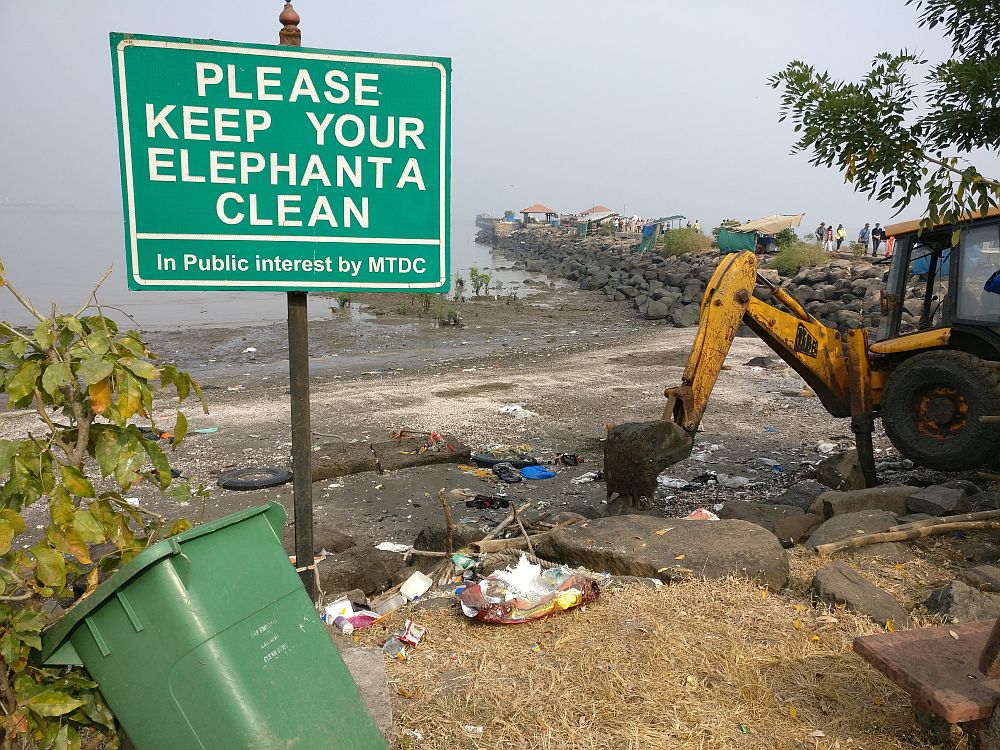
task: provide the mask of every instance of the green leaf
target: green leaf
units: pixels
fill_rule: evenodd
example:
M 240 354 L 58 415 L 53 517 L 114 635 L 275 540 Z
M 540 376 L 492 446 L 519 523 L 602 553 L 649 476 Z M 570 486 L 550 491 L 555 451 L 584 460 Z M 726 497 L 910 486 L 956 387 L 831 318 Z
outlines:
M 78 469 L 72 466 L 61 466 L 62 483 L 73 496 L 91 498 L 96 497 L 95 489 L 89 479 Z
M 46 320 L 38 323 L 34 330 L 34 337 L 38 345 L 41 350 L 47 350 L 51 347 L 54 340 L 50 327 L 50 321 Z
M 0 555 L 5 555 L 9 552 L 14 536 L 14 531 L 9 522 L 3 519 L 0 519 Z
M 78 374 L 88 386 L 96 384 L 108 377 L 112 372 L 114 368 L 113 362 L 107 360 L 100 356 L 91 356 L 82 360 L 78 369 Z
M 8 440 L 0 440 L 0 476 L 6 474 L 11 464 L 12 459 L 17 452 L 20 445 L 20 441 Z
M 101 470 L 102 477 L 106 477 L 113 473 L 119 461 L 119 457 L 121 446 L 116 434 L 110 428 L 102 431 L 96 442 L 95 451 L 95 458 Z
M 175 521 L 168 532 L 167 536 L 173 536 L 187 531 L 191 529 L 193 524 L 188 520 L 183 518 Z
M 32 393 L 36 385 L 36 382 L 40 374 L 40 366 L 38 362 L 34 360 L 28 360 L 23 363 L 15 375 L 7 381 L 7 392 L 11 401 L 20 401 Z
M 22 703 L 38 715 L 44 717 L 62 716 L 75 710 L 83 705 L 83 701 L 75 698 L 68 694 L 53 690 L 45 690 Z
M 60 485 L 53 493 L 49 506 L 50 515 L 55 525 L 59 527 L 69 527 L 72 523 L 76 510 L 76 506 L 69 495 L 68 491 L 64 486 Z
M 26 529 L 26 524 L 22 516 L 17 511 L 10 509 L 2 509 L 0 512 L 0 518 L 6 521 L 11 527 L 16 535 L 24 533 Z
M 0 639 L 0 655 L 8 665 L 12 664 L 20 659 L 21 655 L 21 642 L 12 632 L 8 631 Z
M 70 383 L 72 379 L 72 374 L 69 363 L 62 362 L 49 365 L 44 371 L 42 377 L 42 386 L 46 393 L 54 397 L 61 396 L 59 388 Z
M 177 416 L 174 433 L 173 444 L 173 450 L 176 450 L 177 447 L 182 441 L 186 435 L 188 427 L 185 415 L 181 411 L 177 411 Z
M 81 323 L 76 317 L 69 315 L 64 315 L 59 318 L 60 324 L 64 326 L 74 333 L 81 335 L 85 332 Z
M 78 510 L 75 515 L 73 521 L 73 529 L 83 540 L 89 544 L 99 544 L 104 542 L 106 537 L 103 529 L 101 525 L 89 510 Z
M 119 364 L 130 370 L 137 376 L 146 380 L 155 380 L 159 379 L 160 375 L 159 369 L 151 363 L 134 357 L 124 357 L 119 360 Z
M 66 563 L 63 554 L 56 550 L 47 547 L 37 546 L 31 550 L 37 562 L 36 576 L 44 585 L 57 589 L 63 588 L 65 584 L 66 570 Z
M 45 624 L 45 617 L 40 612 L 26 608 L 22 608 L 16 613 L 12 619 L 12 625 L 19 634 L 30 633 L 39 633 L 43 628 Z
M 167 488 L 172 480 L 172 476 L 168 460 L 159 445 L 155 441 L 141 440 L 142 444 L 153 465 L 161 489 Z

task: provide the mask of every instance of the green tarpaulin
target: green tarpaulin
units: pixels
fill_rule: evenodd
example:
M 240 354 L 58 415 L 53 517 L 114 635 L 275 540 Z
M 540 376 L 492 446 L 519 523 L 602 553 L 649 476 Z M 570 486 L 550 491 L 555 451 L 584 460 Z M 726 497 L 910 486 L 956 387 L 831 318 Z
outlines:
M 724 228 L 720 230 L 717 242 L 719 248 L 722 253 L 729 253 L 743 251 L 750 251 L 752 252 L 756 250 L 756 232 L 739 232 Z

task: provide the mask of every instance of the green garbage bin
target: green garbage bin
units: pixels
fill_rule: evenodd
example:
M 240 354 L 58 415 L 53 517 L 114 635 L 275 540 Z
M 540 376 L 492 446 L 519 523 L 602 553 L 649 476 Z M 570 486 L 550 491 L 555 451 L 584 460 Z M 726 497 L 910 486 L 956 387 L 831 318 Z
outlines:
M 137 750 L 373 750 L 387 747 L 357 688 L 283 548 L 280 535 L 286 516 L 280 504 L 273 503 L 233 514 L 153 545 L 117 572 L 44 633 L 41 660 L 47 665 L 83 664 L 88 670 Z

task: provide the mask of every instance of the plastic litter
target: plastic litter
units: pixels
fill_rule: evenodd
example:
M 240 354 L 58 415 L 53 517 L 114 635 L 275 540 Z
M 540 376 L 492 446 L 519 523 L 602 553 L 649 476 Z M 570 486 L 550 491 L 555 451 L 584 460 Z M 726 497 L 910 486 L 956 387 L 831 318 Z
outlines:
M 831 453 L 835 450 L 837 446 L 833 443 L 828 442 L 824 442 L 817 445 L 817 451 L 822 454 L 826 455 Z
M 332 624 L 337 628 L 345 635 L 352 635 L 355 629 L 353 625 L 349 619 L 343 616 L 339 616 L 334 619 Z
M 516 419 L 523 419 L 535 416 L 535 412 L 529 410 L 518 404 L 513 404 L 511 405 L 503 405 L 498 409 L 498 413 L 510 415 Z
M 720 486 L 731 489 L 737 489 L 749 486 L 753 482 L 750 478 L 737 475 L 720 474 L 716 475 L 716 480 Z
M 386 642 L 383 647 L 383 653 L 400 661 L 406 661 L 407 657 L 407 648 L 397 636 L 393 634 Z
M 476 561 L 472 558 L 460 553 L 454 553 L 451 558 L 453 564 L 457 570 L 464 571 L 472 569 L 476 566 Z
M 459 599 L 465 615 L 480 622 L 503 624 L 514 624 L 534 620 L 597 600 L 598 588 L 596 582 L 563 566 L 542 571 L 541 566 L 530 563 L 523 554 L 516 565 L 495 572 L 475 585 L 466 586 Z
M 418 624 L 409 619 L 405 621 L 403 632 L 398 636 L 400 641 L 413 646 L 417 646 L 426 634 L 426 627 Z
M 380 551 L 394 552 L 401 553 L 406 553 L 410 551 L 411 547 L 412 546 L 403 544 L 386 541 L 378 544 L 375 548 Z
M 521 475 L 526 479 L 531 480 L 540 480 L 549 479 L 557 476 L 556 472 L 550 470 L 542 466 L 527 466 L 520 470 Z
M 588 483 L 602 479 L 601 472 L 587 472 L 572 479 L 570 483 L 579 484 L 583 484 Z
M 701 520 L 716 521 L 720 520 L 719 516 L 715 514 L 715 513 L 704 508 L 698 508 L 683 518 L 686 520 Z
M 406 599 L 412 601 L 417 599 L 428 591 L 433 585 L 433 580 L 422 572 L 416 571 L 400 586 L 399 593 Z
M 396 594 L 374 605 L 374 611 L 380 616 L 384 616 L 407 604 L 407 600 L 402 594 Z

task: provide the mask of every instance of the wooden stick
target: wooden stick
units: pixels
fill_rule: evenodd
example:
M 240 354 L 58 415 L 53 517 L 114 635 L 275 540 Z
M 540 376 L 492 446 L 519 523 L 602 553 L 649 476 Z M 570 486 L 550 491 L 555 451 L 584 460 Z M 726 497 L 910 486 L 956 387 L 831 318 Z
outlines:
M 984 479 L 991 481 L 1000 481 L 1000 474 L 984 471 L 980 471 L 976 473 L 978 477 Z
M 529 544 L 536 544 L 546 537 L 549 532 L 545 532 L 539 534 L 517 538 L 498 540 L 483 540 L 479 542 L 473 543 L 470 546 L 474 551 L 482 553 L 492 553 L 506 550 L 521 549 L 527 549 Z
M 518 512 L 522 512 L 528 508 L 531 503 L 526 503 L 519 508 L 517 508 L 512 502 L 512 512 L 503 521 L 484 537 L 481 541 L 488 541 L 494 539 L 500 533 L 505 530 L 508 526 L 514 522 L 516 515 L 515 511 Z
M 513 514 L 518 525 L 527 543 L 527 549 L 533 556 L 535 553 L 530 538 L 519 516 L 518 517 L 516 506 L 513 506 Z
M 956 531 L 1000 529 L 1000 521 L 967 521 L 914 528 L 909 530 L 877 533 L 858 536 L 839 541 L 817 546 L 814 550 L 821 555 L 829 555 L 843 550 L 857 548 L 878 543 L 904 541 Z
M 1000 423 L 1000 415 L 996 415 L 986 416 L 985 415 L 980 417 L 980 422 L 985 423 Z
M 446 550 L 449 554 L 454 552 L 453 541 L 454 529 L 455 527 L 448 502 L 445 495 L 445 488 L 439 490 L 438 496 L 443 508 L 446 524 Z
M 996 518 L 1000 518 L 1000 510 L 994 510 L 948 516 L 937 518 L 925 519 L 891 527 L 887 530 L 890 532 L 902 531 L 947 523 L 951 523 L 963 521 L 971 521 L 988 520 Z
M 453 553 L 432 551 L 413 549 L 411 548 L 407 554 L 411 554 L 415 556 L 434 558 L 450 558 Z M 469 557 L 477 557 L 482 556 L 478 553 L 472 552 L 462 553 Z

